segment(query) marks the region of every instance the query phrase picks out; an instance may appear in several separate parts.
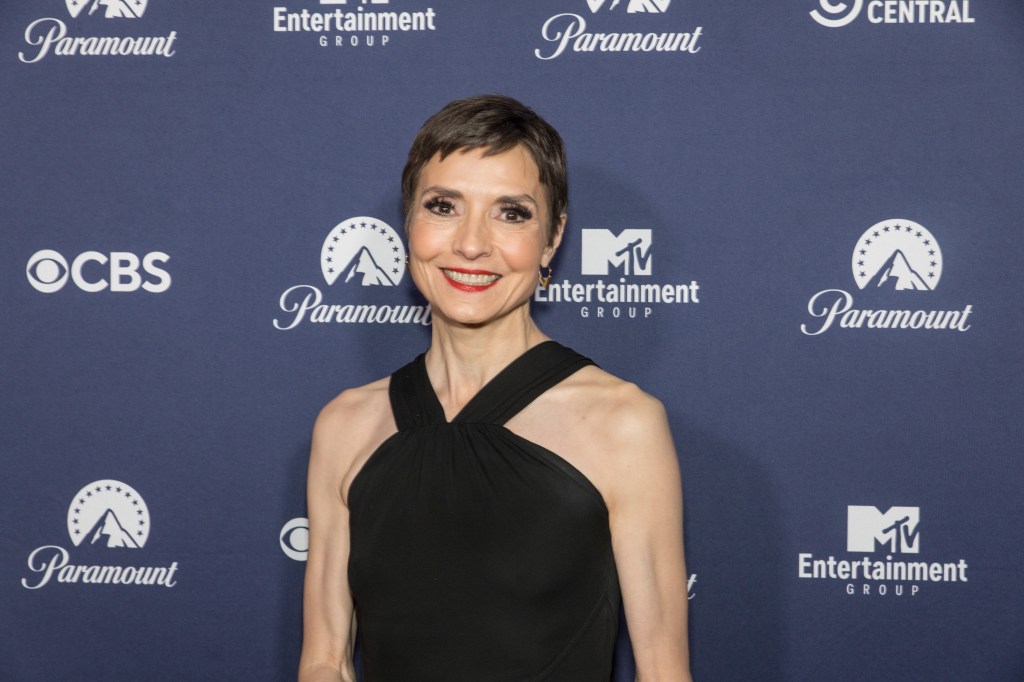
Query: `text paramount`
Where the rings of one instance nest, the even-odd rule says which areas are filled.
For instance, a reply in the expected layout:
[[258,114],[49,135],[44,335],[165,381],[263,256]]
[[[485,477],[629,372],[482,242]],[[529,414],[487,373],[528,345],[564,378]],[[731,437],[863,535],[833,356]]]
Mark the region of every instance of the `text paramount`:
[[551,52],[545,55],[540,48],[534,50],[536,58],[543,60],[549,60],[559,57],[571,46],[573,52],[673,52],[687,54],[695,54],[702,48],[697,44],[702,33],[702,27],[698,26],[691,32],[640,33],[636,32],[588,33],[585,17],[572,13],[564,13],[550,17],[542,26],[541,35],[544,40],[552,44]]
[[147,36],[135,37],[127,36],[73,37],[67,35],[67,25],[57,18],[40,18],[29,24],[26,28],[24,37],[27,44],[37,48],[36,54],[31,56],[19,51],[19,60],[25,63],[37,63],[51,52],[58,56],[149,56],[172,57],[175,53],[173,47],[178,34],[174,30],[165,36]]

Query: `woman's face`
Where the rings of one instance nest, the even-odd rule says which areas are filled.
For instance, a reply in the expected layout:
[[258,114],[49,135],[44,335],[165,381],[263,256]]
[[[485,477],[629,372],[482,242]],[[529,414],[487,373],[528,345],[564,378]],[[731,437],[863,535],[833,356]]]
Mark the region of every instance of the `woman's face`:
[[499,154],[484,157],[484,150],[456,151],[441,161],[437,155],[422,169],[410,212],[409,229],[410,272],[416,285],[431,304],[435,315],[455,324],[478,325],[501,318],[527,305],[537,284],[538,268],[548,265],[561,236],[561,221],[553,245],[547,246],[547,196],[540,181],[538,168],[527,150],[519,146]]

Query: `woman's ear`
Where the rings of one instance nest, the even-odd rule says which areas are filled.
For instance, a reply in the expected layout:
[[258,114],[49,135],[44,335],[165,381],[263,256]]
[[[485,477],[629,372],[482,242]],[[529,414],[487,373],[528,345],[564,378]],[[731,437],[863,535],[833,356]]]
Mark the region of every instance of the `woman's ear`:
[[545,248],[542,255],[541,266],[548,267],[556,252],[561,242],[564,233],[564,229],[567,221],[567,214],[563,213],[560,217],[552,235],[549,243]]

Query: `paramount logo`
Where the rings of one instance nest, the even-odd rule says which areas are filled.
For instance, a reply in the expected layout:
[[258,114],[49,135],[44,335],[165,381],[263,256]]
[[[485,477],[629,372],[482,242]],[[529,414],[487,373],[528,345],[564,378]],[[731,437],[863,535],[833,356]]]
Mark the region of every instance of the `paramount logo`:
[[[925,227],[911,220],[893,219],[877,223],[862,234],[854,249],[851,264],[854,280],[860,290],[895,297],[916,296],[920,292],[931,292],[936,288],[942,275],[943,259],[937,240]],[[807,305],[808,314],[818,322],[801,324],[801,332],[809,336],[820,335],[835,327],[843,329],[891,329],[968,331],[971,326],[967,321],[974,310],[970,304],[955,310],[935,310],[908,308],[857,308],[852,294],[842,289],[825,289],[811,296]]]
[[[321,272],[327,285],[351,294],[363,288],[397,288],[404,276],[406,268],[406,250],[398,233],[383,221],[369,216],[359,216],[342,221],[330,231],[322,246],[320,260]],[[431,324],[431,310],[429,305],[351,303],[339,304],[325,303],[324,292],[315,285],[300,284],[287,288],[278,299],[279,309],[291,317],[272,320],[277,330],[292,330],[304,322],[344,324],[418,324],[426,326]]]
[[[139,493],[128,484],[115,480],[98,480],[82,488],[72,500],[68,512],[67,526],[69,535],[78,552],[84,551],[86,556],[116,556],[124,559],[146,544],[151,527],[148,507]],[[33,579],[23,578],[21,583],[24,588],[32,590],[39,589],[53,582],[65,583],[139,585],[175,587],[178,565],[176,561],[166,566],[146,566],[115,564],[74,564],[68,551],[59,545],[43,545],[30,552],[27,561],[28,569],[37,576]]]
[[[655,52],[684,54],[696,54],[702,47],[698,44],[702,34],[702,27],[698,26],[689,31],[647,32],[622,31],[608,32],[593,32],[588,30],[588,22],[582,15],[570,12],[553,15],[545,21],[541,28],[541,38],[550,45],[547,50],[539,48],[534,50],[535,57],[542,60],[552,60],[570,51],[576,53],[621,52]],[[604,15],[663,14],[668,10],[672,0],[629,0],[625,5],[619,0],[586,0],[591,13]]]
[[[26,44],[34,48],[34,52],[19,52],[18,57],[24,63],[37,63],[49,55],[66,57],[73,56],[140,57],[147,56],[172,57],[176,52],[174,47],[177,37],[176,31],[170,31],[167,35],[149,36],[90,36],[84,37],[71,35],[67,25],[63,20],[51,17],[43,17],[31,22],[25,29],[24,38]],[[85,18],[101,16],[106,19],[140,19],[148,7],[148,0],[69,0],[64,0],[71,19],[78,19],[88,5]]]

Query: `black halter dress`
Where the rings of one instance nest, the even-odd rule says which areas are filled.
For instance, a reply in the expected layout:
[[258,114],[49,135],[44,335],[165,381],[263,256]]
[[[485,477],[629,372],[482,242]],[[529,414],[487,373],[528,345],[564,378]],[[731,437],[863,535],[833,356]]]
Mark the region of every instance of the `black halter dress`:
[[378,448],[354,479],[349,492],[351,544],[348,575],[355,603],[365,682],[597,682],[610,679],[620,596],[611,545],[608,511],[599,492],[579,471],[557,455],[511,432],[503,425],[545,391],[592,361],[550,340],[531,348],[492,379],[449,423],[428,379],[423,354],[391,376],[389,394],[398,431]]

